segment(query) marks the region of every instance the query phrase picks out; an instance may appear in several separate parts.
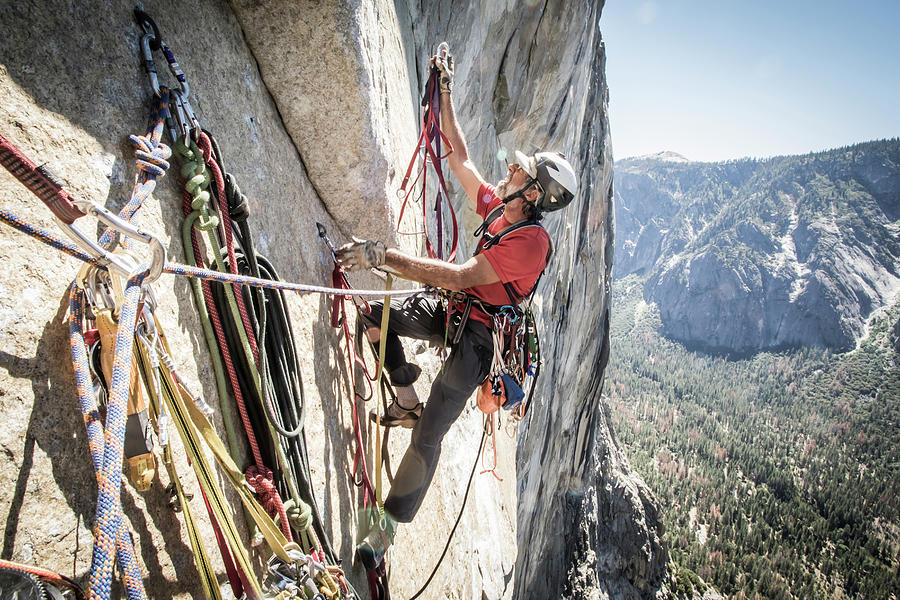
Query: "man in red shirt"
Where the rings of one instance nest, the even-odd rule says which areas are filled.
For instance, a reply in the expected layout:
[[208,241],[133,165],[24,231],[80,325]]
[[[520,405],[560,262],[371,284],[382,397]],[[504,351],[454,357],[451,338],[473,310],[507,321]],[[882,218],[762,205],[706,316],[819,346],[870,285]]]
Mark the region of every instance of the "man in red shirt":
[[[409,278],[432,286],[466,294],[473,300],[468,319],[458,325],[451,336],[446,330],[448,308],[440,299],[420,296],[392,302],[385,348],[385,367],[397,392],[397,401],[391,404],[383,420],[383,425],[413,427],[411,442],[397,471],[384,507],[389,517],[386,531],[374,530],[358,548],[362,560],[370,569],[379,564],[397,522],[410,522],[419,508],[433,476],[439,458],[441,440],[462,411],[469,397],[488,375],[493,354],[490,313],[501,305],[516,305],[530,295],[547,263],[550,237],[539,223],[543,212],[561,209],[573,200],[578,182],[573,169],[561,154],[542,152],[530,157],[516,151],[517,162],[509,165],[506,177],[495,186],[488,184],[468,156],[467,146],[456,119],[450,92],[452,85],[452,57],[432,57],[432,61],[440,69],[441,120],[443,131],[454,150],[448,157],[449,166],[484,222],[475,235],[483,234],[474,256],[461,265],[405,254],[380,242],[364,241],[347,244],[340,249],[337,257],[345,270],[368,269],[384,265]],[[427,403],[421,404],[412,385],[421,372],[418,366],[406,360],[399,336],[425,340],[443,346],[449,337],[450,355],[432,385]],[[373,302],[371,313],[362,318],[369,341],[379,343],[382,303]],[[460,319],[451,305],[451,319]]]

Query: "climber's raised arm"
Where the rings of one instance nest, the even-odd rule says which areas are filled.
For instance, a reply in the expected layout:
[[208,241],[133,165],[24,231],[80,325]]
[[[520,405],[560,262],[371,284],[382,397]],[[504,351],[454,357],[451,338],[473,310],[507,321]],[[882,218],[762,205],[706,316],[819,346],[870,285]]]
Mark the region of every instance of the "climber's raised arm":
[[435,65],[440,71],[440,109],[441,129],[454,151],[447,158],[449,166],[471,201],[477,204],[477,195],[480,187],[486,181],[469,157],[465,139],[457,121],[451,94],[453,75],[453,57],[448,54],[443,55],[439,54],[432,57],[431,64]]

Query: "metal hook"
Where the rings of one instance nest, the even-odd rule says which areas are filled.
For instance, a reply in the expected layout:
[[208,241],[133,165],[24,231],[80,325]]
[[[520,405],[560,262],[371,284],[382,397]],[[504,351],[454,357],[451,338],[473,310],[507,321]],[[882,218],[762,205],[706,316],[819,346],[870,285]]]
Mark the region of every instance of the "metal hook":
[[326,243],[330,250],[332,254],[333,258],[337,259],[336,258],[337,249],[331,241],[327,235],[325,227],[319,222],[315,222],[319,237]]
[[450,52],[449,44],[445,41],[438,45],[437,54],[442,60],[446,60],[447,56],[449,56]]

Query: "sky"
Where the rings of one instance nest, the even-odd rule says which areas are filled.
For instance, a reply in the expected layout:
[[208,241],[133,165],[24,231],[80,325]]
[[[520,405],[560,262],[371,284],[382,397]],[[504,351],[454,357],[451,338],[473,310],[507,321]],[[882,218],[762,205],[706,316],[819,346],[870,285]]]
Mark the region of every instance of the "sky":
[[614,159],[672,150],[698,162],[807,153],[871,140],[900,136],[900,0],[717,0],[606,0],[600,22],[607,58],[606,70],[610,97],[609,113]]

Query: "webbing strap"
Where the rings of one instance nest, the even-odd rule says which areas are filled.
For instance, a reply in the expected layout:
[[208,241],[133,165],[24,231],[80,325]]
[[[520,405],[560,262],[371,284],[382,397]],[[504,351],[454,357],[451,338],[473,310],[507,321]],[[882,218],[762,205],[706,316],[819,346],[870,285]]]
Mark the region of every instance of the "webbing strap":
[[206,416],[195,406],[189,394],[182,390],[181,405],[190,419],[190,423],[212,452],[217,462],[238,493],[242,501],[274,553],[285,562],[293,562],[287,552],[286,547],[289,543],[279,528],[255,499],[241,471],[231,458]]
[[[210,600],[221,600],[221,594],[215,572],[198,531],[189,501],[185,494],[172,457],[171,446],[167,444],[162,446],[163,460],[183,516],[186,531],[205,595]],[[144,343],[139,343],[138,348],[139,368],[150,398],[151,415],[160,438],[167,437],[165,430],[168,422],[160,418],[167,403],[163,395],[172,396],[176,387],[172,371],[153,365],[159,361],[151,359],[152,350]],[[159,323],[154,320],[153,326],[159,328]],[[228,560],[223,556],[227,566]],[[213,521],[214,527],[218,525]]]
[[[173,422],[181,437],[192,466],[202,488],[207,491],[207,496],[216,520],[222,527],[223,533],[233,553],[239,569],[245,573],[253,573],[253,568],[241,537],[233,520],[231,511],[217,485],[215,474],[208,462],[200,443],[201,434],[197,428],[190,410],[194,403],[192,399],[180,385],[177,393],[166,399]],[[258,583],[255,579],[249,578],[249,588],[244,591],[252,598],[261,598],[262,594]],[[220,449],[224,453],[224,446]]]
[[[533,219],[521,221],[508,226],[496,234],[490,234],[488,230],[490,226],[503,212],[505,206],[501,205],[495,208],[475,231],[474,237],[482,237],[473,255],[475,256],[487,249],[499,244],[503,237],[517,230],[529,227],[543,227],[540,223]],[[534,293],[543,274],[544,270],[542,270],[531,289],[525,294],[520,296],[510,281],[502,283],[512,306],[516,306]],[[553,251],[553,246],[551,240],[545,260],[545,268],[549,264]]]
[[[333,327],[342,329],[347,349],[348,368],[347,373],[348,394],[351,404],[351,417],[355,446],[354,457],[351,473],[354,485],[363,489],[364,505],[368,506],[369,501],[375,504],[375,491],[368,474],[362,432],[357,404],[358,400],[364,401],[372,397],[373,391],[371,380],[367,371],[365,363],[355,350],[345,308],[345,295],[335,296],[332,308],[332,318],[331,322]],[[369,393],[366,398],[357,393],[355,386],[355,374],[358,365],[365,374],[365,380],[369,387]],[[332,275],[333,286],[345,286],[344,292],[350,292],[349,284],[339,266],[335,263]]]
[[[446,260],[452,262],[456,255],[458,243],[458,224],[454,209],[450,203],[441,163],[453,150],[452,145],[439,127],[440,97],[438,90],[439,71],[432,69],[423,99],[422,129],[400,187],[400,194],[405,193],[398,219],[398,231],[402,220],[406,207],[420,178],[422,179],[422,190],[421,195],[426,252],[429,257],[443,260],[443,226],[442,199],[446,198],[451,219],[452,229],[451,250]],[[432,244],[428,234],[427,219],[427,204],[425,197],[427,189],[427,165],[430,161],[436,175],[438,186],[434,209],[438,239],[436,249]],[[412,186],[407,189],[411,175],[422,150],[421,166]],[[447,146],[447,153],[441,155],[441,143]]]
[[13,144],[0,133],[0,163],[15,177],[41,199],[46,206],[62,221],[67,225],[71,225],[74,221],[86,214],[76,207],[74,203],[74,197],[62,188],[62,184],[56,176],[44,166],[39,167],[29,159]]
[[[383,518],[382,485],[382,462],[381,425],[381,405],[385,402],[384,398],[385,390],[381,385],[382,402],[376,402],[375,481],[375,503]],[[386,295],[383,301],[380,329],[380,337],[378,363],[376,371],[375,382],[380,381],[383,376],[390,311],[390,296]],[[392,277],[389,273],[386,278],[386,292],[390,292],[392,285]]]
[[[200,437],[204,438],[221,466],[223,456],[227,461],[223,468],[246,504],[245,496],[250,496],[249,501],[257,507],[258,511],[249,511],[255,518],[259,512],[265,513],[248,491],[242,475],[231,459],[206,418],[195,404],[192,395],[167,370],[163,372],[165,385],[171,387],[164,397],[169,412],[178,431],[207,501],[227,543],[232,552],[242,576],[249,589],[244,590],[253,598],[261,598],[261,591],[258,583],[253,576],[253,568],[246,549],[232,517],[232,512],[226,501],[200,443]],[[157,322],[157,329],[160,333],[160,342],[165,352],[170,355],[168,343]],[[228,472],[228,467],[237,474]]]

